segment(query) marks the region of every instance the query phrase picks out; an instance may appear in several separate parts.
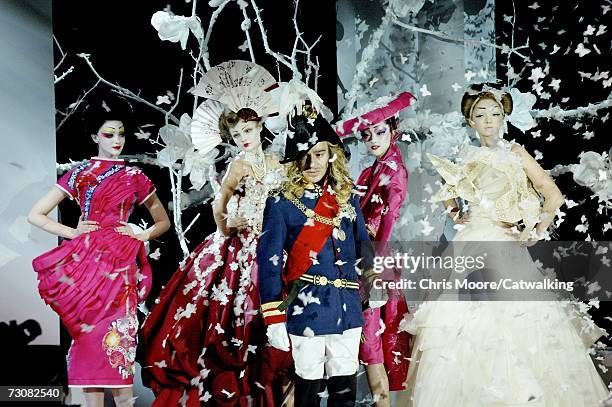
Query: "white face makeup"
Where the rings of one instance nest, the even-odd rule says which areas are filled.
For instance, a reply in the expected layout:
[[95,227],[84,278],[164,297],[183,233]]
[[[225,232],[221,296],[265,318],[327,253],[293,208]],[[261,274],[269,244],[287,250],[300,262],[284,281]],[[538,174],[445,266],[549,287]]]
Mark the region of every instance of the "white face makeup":
[[98,144],[98,157],[105,158],[109,158],[113,159],[118,157],[121,153],[125,144],[125,132],[123,122],[116,120],[106,120],[99,129],[97,134],[92,136],[93,140]]
[[388,150],[391,142],[392,134],[391,128],[387,122],[383,122],[370,127],[363,132],[363,136],[362,138],[367,148],[369,153],[373,155],[377,158],[382,157]]
[[330,156],[328,142],[318,142],[308,151],[307,155],[300,160],[300,168],[305,179],[312,183],[317,183],[322,180],[327,172]]
[[229,130],[231,136],[237,146],[242,150],[246,152],[256,151],[261,144],[261,140],[260,136],[262,129],[262,123],[258,121],[245,121],[240,119],[234,127]]
[[489,140],[499,138],[499,133],[504,121],[504,113],[501,106],[497,101],[488,98],[480,100],[473,106],[471,117],[469,121],[469,125],[476,130],[480,137]]

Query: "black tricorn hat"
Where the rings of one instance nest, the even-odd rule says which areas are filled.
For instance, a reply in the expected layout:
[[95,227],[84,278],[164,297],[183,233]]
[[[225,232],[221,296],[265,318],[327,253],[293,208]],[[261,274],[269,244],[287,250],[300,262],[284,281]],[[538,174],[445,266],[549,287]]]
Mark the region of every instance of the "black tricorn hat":
[[303,106],[301,112],[295,114],[288,119],[288,130],[285,145],[284,157],[279,163],[284,164],[299,160],[305,156],[311,148],[320,142],[326,141],[332,144],[340,146],[344,151],[347,159],[351,156],[347,148],[343,145],[342,141],[328,121],[307,101]]

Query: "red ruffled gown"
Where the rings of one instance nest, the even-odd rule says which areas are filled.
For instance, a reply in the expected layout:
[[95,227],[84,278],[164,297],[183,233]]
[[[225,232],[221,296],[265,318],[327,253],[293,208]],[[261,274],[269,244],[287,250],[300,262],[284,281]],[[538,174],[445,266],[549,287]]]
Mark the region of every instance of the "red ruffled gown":
[[[389,390],[394,391],[405,390],[404,382],[408,371],[410,352],[409,346],[410,334],[404,331],[398,332],[399,325],[408,309],[405,299],[400,291],[389,292],[389,298],[386,304],[380,308],[368,308],[364,313],[363,339],[360,348],[360,360],[367,364],[377,364],[384,363],[389,381]],[[363,170],[358,180],[357,184],[368,188],[364,196],[361,200],[361,208],[366,223],[375,233],[374,242],[388,242],[394,225],[399,217],[401,207],[406,197],[408,185],[408,173],[403,163],[402,156],[398,146],[393,141],[387,152],[371,166]],[[384,245],[377,245],[377,255],[386,255],[380,252]],[[380,333],[382,329],[380,321],[384,322],[384,331]]]
[[73,340],[69,353],[68,368],[68,384],[73,387],[126,387],[132,385],[136,350],[136,336],[138,325],[136,310],[138,302],[143,300],[150,288],[151,274],[143,242],[137,239],[117,233],[113,228],[121,226],[120,221],[127,221],[135,205],[144,202],[155,190],[153,184],[139,169],[126,166],[123,161],[94,158],[68,171],[55,185],[73,199],[77,199],[81,209],[83,219],[99,222],[100,230],[82,234],[71,240],[64,240],[60,246],[34,259],[32,265],[38,275],[40,296],[58,313]]
[[209,236],[193,251],[164,288],[156,305],[145,321],[142,332],[143,348],[143,377],[157,396],[153,406],[198,405],[238,406],[253,405],[279,406],[281,402],[273,387],[276,379],[292,365],[291,354],[267,346],[266,329],[261,315],[257,278],[256,250],[268,189],[277,187],[280,180],[280,169],[268,173],[261,183],[247,176],[244,186],[244,197],[233,196],[228,205],[228,216],[243,216],[251,227],[231,237],[224,237],[218,231]]

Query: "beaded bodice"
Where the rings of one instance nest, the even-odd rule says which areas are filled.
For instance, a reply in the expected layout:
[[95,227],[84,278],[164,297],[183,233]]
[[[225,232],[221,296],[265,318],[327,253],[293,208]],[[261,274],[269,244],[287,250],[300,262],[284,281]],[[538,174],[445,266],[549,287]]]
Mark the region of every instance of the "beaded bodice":
[[243,189],[244,193],[240,195],[233,195],[227,205],[228,218],[237,217],[243,217],[247,222],[250,228],[257,234],[260,232],[263,220],[263,214],[267,197],[270,190],[279,188],[284,178],[284,168],[279,168],[268,170],[260,182],[251,176],[245,176],[239,185],[238,190]]
[[520,156],[511,151],[512,144],[505,142],[496,148],[468,146],[464,147],[460,153],[456,164],[447,160],[430,154],[429,158],[446,183],[442,187],[432,198],[439,201],[458,197],[468,201],[473,215],[484,216],[496,221],[511,223],[523,222],[525,226],[524,232],[528,234],[539,221],[540,209],[540,197],[531,185],[523,168]]

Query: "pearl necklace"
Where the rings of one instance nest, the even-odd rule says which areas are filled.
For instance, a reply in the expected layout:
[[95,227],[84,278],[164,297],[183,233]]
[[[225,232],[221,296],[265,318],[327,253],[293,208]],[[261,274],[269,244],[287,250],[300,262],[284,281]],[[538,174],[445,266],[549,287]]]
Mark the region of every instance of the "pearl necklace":
[[253,172],[253,176],[256,181],[261,181],[266,173],[267,169],[265,155],[260,144],[255,152],[245,152],[245,158],[250,164]]

